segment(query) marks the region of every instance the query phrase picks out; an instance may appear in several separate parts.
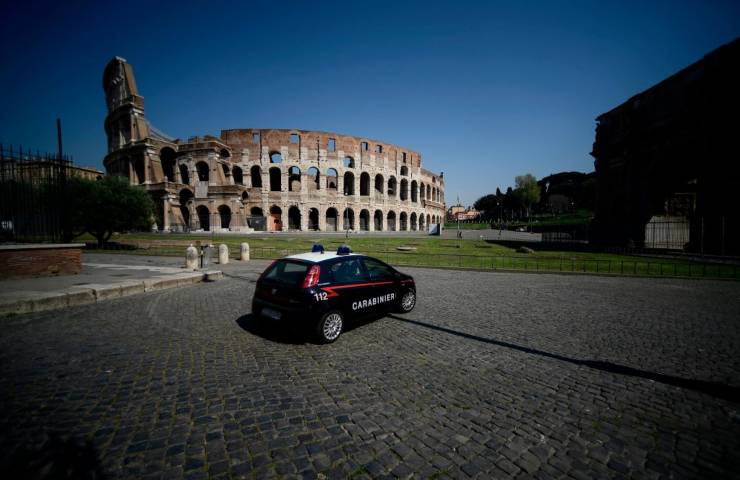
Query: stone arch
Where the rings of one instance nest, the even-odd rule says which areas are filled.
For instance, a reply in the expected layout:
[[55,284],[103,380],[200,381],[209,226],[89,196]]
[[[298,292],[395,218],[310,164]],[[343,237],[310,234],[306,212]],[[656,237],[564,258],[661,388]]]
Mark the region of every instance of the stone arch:
[[418,199],[423,201],[425,198],[425,186],[423,182],[420,182],[419,185],[419,192],[420,198]]
[[207,163],[203,161],[196,162],[196,169],[199,181],[205,181],[205,182],[209,181],[209,177],[210,171],[209,167]]
[[269,169],[270,185],[270,191],[277,191],[277,192],[281,191],[281,169],[278,167],[273,167]]
[[282,157],[281,153],[276,151],[273,151],[269,153],[270,163],[274,164],[278,164],[282,163]]
[[408,201],[409,197],[408,196],[408,180],[406,179],[402,179],[400,185],[400,200],[403,201]]
[[230,158],[231,156],[231,154],[228,149],[224,148],[222,149],[221,149],[219,154],[221,158]]
[[180,190],[179,195],[180,210],[183,220],[185,229],[189,229],[191,221],[190,216],[190,209],[188,204],[192,199],[194,195],[192,191],[188,188],[184,188]]
[[431,214],[427,214],[426,216],[426,220],[427,228],[429,228],[431,224],[430,215]]
[[355,218],[355,214],[353,208],[346,208],[342,215],[343,226],[343,230],[354,230]]
[[231,221],[232,216],[230,207],[226,205],[222,205],[218,207],[218,211],[220,219],[221,227],[223,229],[229,229]]
[[399,216],[399,229],[400,231],[404,231],[408,230],[408,216],[406,212],[401,212]]
[[241,195],[242,201],[243,203],[248,201],[249,195],[247,191],[243,191]]
[[343,191],[344,195],[355,195],[354,186],[354,174],[348,171],[344,173],[344,189]]
[[165,179],[169,182],[175,182],[176,180],[175,168],[176,160],[176,153],[171,147],[165,147],[160,150],[159,156]]
[[282,210],[278,205],[274,205],[270,208],[270,212],[268,220],[268,224],[267,231],[282,231]]
[[252,188],[262,188],[262,179],[261,168],[256,165],[251,167],[250,171],[251,183]]
[[417,229],[417,216],[415,212],[412,212],[410,216],[410,230],[412,231],[416,231]]
[[388,180],[388,189],[387,193],[389,197],[396,197],[397,193],[397,182],[395,177],[391,176]]
[[419,231],[425,231],[425,217],[423,213],[419,215],[418,219],[419,227]]
[[387,215],[387,225],[386,230],[389,231],[396,231],[396,215],[394,211],[389,211]]
[[427,183],[426,190],[426,198],[427,200],[431,200],[431,186],[428,184]]
[[310,208],[308,215],[308,229],[316,231],[319,230],[319,210],[316,208]]
[[359,220],[359,229],[363,231],[369,231],[370,223],[370,215],[368,210],[364,209],[362,209],[360,213]]
[[408,174],[408,167],[404,165],[404,166],[401,167],[400,171],[400,175],[403,176],[407,176]]
[[343,164],[344,168],[355,168],[355,162],[352,156],[345,156],[343,160]]
[[360,176],[360,196],[370,196],[370,175],[366,172],[362,172]]
[[186,164],[180,164],[179,167],[180,175],[180,179],[182,184],[190,184],[189,172],[188,168]]
[[231,172],[228,164],[224,163],[221,164],[225,180],[228,182],[228,178],[231,176]]
[[374,230],[377,231],[382,231],[383,221],[383,214],[381,210],[376,210],[374,213]]
[[205,231],[210,231],[210,212],[207,206],[203,205],[199,205],[196,209],[199,225],[200,228]]
[[326,175],[326,187],[327,189],[336,191],[338,188],[338,175],[337,170],[333,168],[328,168]]
[[140,157],[135,159],[133,164],[134,168],[135,179],[135,183],[139,184],[143,184],[145,181],[145,166],[143,158]]
[[262,208],[256,206],[251,208],[250,213],[253,216],[263,216],[264,214]]
[[320,189],[320,174],[319,170],[315,167],[310,167],[307,171],[308,176],[310,180],[308,186],[309,191],[314,191]]
[[411,183],[411,201],[415,203],[418,202],[418,191],[417,193],[418,188],[417,183],[414,179]]
[[242,168],[238,166],[234,166],[232,170],[232,175],[234,179],[234,184],[244,185],[244,181]]
[[383,175],[379,174],[375,175],[374,187],[376,194],[377,195],[382,196],[384,192],[384,180]]
[[326,231],[338,231],[338,212],[336,208],[331,207],[326,210],[325,216],[326,218]]
[[301,230],[301,218],[302,216],[300,210],[297,206],[291,206],[288,211],[288,228],[291,230]]
[[288,187],[290,192],[301,192],[301,171],[299,167],[295,166],[291,166],[288,171]]

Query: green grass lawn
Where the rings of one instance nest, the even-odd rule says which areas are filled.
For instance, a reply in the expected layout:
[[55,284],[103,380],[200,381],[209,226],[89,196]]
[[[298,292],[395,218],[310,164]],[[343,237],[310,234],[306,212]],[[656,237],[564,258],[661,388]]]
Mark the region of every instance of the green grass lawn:
[[[350,236],[348,241],[341,237],[312,236],[258,238],[247,235],[202,236],[147,234],[127,234],[116,236],[110,240],[137,248],[126,252],[140,254],[165,255],[184,255],[184,249],[189,243],[198,241],[228,244],[232,257],[238,257],[240,242],[249,242],[251,258],[272,259],[291,254],[309,251],[314,242],[319,242],[329,251],[335,250],[346,241],[354,251],[375,256],[393,265],[534,271],[546,271],[617,274],[621,275],[732,278],[740,279],[740,269],[735,266],[682,260],[602,253],[559,251],[545,251],[528,254],[518,252],[513,248],[481,240],[464,240],[437,238],[418,238],[359,236]],[[414,247],[414,251],[399,251],[396,247]],[[81,237],[80,241],[90,241],[90,238]]]

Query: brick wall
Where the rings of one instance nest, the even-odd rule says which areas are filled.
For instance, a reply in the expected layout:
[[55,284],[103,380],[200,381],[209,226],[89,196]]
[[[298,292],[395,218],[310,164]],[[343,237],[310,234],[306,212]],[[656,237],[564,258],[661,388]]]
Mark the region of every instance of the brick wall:
[[25,248],[14,246],[10,248],[0,248],[0,279],[47,276],[70,274],[78,274],[81,270],[81,247],[76,246],[64,247],[59,246],[47,248],[32,246]]

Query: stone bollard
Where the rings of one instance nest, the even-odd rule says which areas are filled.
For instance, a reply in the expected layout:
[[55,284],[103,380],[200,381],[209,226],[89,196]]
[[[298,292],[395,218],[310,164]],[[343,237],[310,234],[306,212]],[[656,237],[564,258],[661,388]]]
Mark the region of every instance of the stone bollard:
[[228,246],[224,244],[220,244],[222,245],[219,245],[219,251],[218,256],[219,260],[219,264],[227,264],[229,260],[229,255]]
[[191,244],[186,250],[186,268],[189,270],[196,270],[198,267],[198,252],[196,248]]
[[249,261],[250,259],[250,248],[248,243],[245,242],[240,244],[240,260],[243,261]]

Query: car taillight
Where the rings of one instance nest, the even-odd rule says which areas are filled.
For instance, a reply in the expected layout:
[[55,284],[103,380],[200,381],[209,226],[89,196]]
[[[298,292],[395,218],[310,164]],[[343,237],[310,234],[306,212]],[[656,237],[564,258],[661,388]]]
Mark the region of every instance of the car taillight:
[[258,281],[262,279],[265,275],[268,271],[269,272],[278,260],[274,260],[262,273],[258,279]]
[[318,284],[320,273],[320,265],[313,265],[309,270],[306,276],[303,281],[302,288],[310,288],[315,286]]

